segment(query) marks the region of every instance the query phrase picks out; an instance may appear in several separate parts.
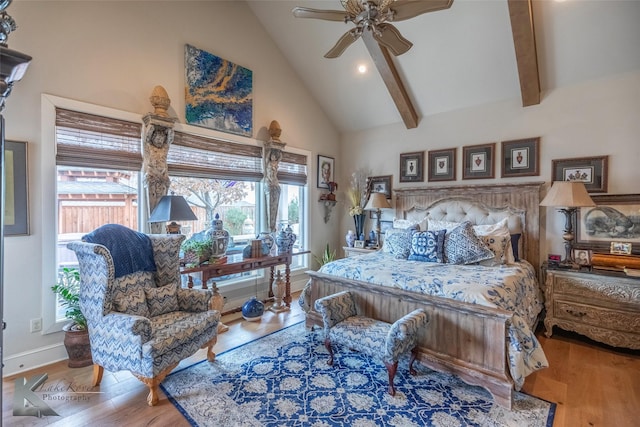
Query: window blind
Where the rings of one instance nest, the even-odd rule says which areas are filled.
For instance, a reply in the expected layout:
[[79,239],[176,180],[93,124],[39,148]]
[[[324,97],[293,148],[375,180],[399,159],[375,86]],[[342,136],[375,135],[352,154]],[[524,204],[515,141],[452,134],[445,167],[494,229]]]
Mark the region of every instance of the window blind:
[[68,166],[131,170],[138,171],[142,168],[141,140],[142,124],[59,108],[56,108],[56,164]]
[[181,132],[175,132],[175,138],[168,155],[168,166],[170,175],[217,179],[228,179],[248,181],[258,181],[262,179],[262,148],[256,146],[234,143]]
[[278,169],[278,180],[286,184],[303,185],[307,184],[307,156],[305,155],[297,154],[284,151]]

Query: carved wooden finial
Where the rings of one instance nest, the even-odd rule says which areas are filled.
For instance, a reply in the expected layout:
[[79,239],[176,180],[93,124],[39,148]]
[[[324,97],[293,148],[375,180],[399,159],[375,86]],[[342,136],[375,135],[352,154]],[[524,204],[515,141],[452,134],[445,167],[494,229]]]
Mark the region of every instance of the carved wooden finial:
[[154,108],[154,114],[160,116],[165,117],[169,117],[167,110],[169,107],[171,102],[167,92],[162,86],[158,85],[159,86],[155,86],[149,99],[151,103]]
[[279,142],[280,141],[280,137],[282,130],[279,124],[276,120],[273,120],[270,124],[269,128],[270,140]]

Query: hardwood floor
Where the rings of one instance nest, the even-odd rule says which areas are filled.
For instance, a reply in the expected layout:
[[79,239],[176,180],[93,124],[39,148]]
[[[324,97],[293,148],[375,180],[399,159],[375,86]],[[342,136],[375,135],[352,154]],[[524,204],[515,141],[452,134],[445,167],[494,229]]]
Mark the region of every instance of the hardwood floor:
[[[538,333],[551,367],[529,376],[522,391],[557,404],[554,427],[595,426],[613,426],[620,427],[637,425],[640,414],[640,352],[620,350],[597,344],[567,333],[557,333],[549,339]],[[158,406],[150,407],[146,404],[147,388],[127,372],[105,373],[98,393],[74,395],[70,393],[63,393],[58,396],[82,396],[79,401],[46,401],[60,416],[37,417],[13,415],[14,382],[16,378],[28,378],[45,372],[48,376],[43,388],[71,388],[83,392],[89,390],[92,377],[92,367],[69,369],[64,361],[12,377],[5,378],[3,384],[3,426],[10,426],[170,426],[175,427],[188,426],[186,420],[161,392]],[[219,335],[215,351],[219,353],[287,326],[303,320],[305,316],[294,299],[291,311],[278,314],[266,311],[261,322],[222,319],[231,329]],[[201,350],[192,357],[182,362],[180,368],[206,358],[205,351]]]

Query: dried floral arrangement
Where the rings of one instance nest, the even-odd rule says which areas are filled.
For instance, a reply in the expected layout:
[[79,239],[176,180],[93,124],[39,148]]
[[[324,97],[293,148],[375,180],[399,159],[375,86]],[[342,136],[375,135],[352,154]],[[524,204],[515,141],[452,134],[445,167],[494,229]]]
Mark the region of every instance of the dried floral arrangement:
[[350,185],[347,191],[347,196],[350,203],[349,212],[350,216],[359,215],[364,213],[364,207],[366,204],[370,194],[371,188],[371,183],[370,179],[371,171],[363,169],[359,169],[351,175]]

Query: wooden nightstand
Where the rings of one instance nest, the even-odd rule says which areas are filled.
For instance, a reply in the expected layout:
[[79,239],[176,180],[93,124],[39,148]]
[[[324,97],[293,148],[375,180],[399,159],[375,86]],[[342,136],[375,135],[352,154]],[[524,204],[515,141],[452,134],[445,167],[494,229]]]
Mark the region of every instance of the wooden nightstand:
[[352,257],[361,255],[374,252],[376,249],[357,248],[351,247],[343,247],[343,252],[344,250],[345,257]]
[[579,333],[597,341],[613,346],[640,349],[640,279],[627,277],[624,273],[567,270],[546,268],[546,277],[544,286],[546,314],[544,322],[547,337],[551,337],[553,326]]

